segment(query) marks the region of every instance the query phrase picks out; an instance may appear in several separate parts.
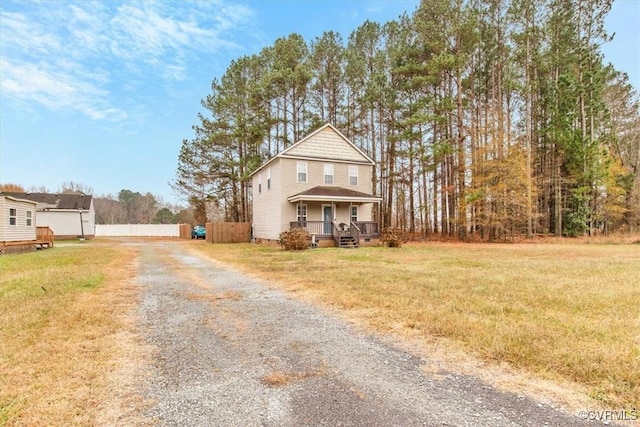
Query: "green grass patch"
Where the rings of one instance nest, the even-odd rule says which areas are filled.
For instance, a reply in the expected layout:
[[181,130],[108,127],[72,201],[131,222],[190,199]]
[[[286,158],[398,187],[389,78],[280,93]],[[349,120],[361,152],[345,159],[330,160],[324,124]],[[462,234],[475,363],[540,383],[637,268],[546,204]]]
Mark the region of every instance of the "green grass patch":
[[348,311],[381,331],[404,329],[418,331],[426,337],[444,337],[453,341],[468,352],[491,363],[502,363],[534,373],[544,379],[570,381],[585,386],[592,397],[607,405],[629,408],[640,403],[640,253],[636,245],[532,244],[510,245],[456,244],[412,244],[392,249],[377,247],[343,250],[330,248],[295,252],[283,251],[273,246],[247,245],[193,245],[210,256],[267,278],[287,283],[291,289],[308,291],[326,303]]
[[104,274],[94,267],[103,262],[107,263],[113,258],[113,250],[84,247],[63,247],[49,250],[0,257],[0,270],[3,274],[0,278],[0,303],[5,303],[14,298],[38,296],[48,292],[63,293],[94,288],[100,285],[104,279]]

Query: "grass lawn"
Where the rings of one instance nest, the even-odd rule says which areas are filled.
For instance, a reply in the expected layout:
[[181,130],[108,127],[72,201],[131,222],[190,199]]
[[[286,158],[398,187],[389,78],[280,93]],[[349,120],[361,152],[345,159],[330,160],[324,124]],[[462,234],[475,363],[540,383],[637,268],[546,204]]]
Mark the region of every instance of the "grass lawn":
[[24,254],[0,256],[0,425],[94,425],[112,397],[109,388],[110,376],[125,355],[120,354],[126,340],[126,314],[135,304],[135,291],[130,282],[133,271],[134,249],[73,245]]
[[290,252],[269,245],[231,244],[205,245],[190,243],[206,255],[270,280],[283,282],[290,291],[304,292],[316,300],[341,309],[379,331],[419,336],[426,340],[442,339],[452,342],[469,354],[490,364],[510,366],[546,380],[576,384],[607,408],[628,409],[640,406],[640,244],[410,244],[398,249],[377,247],[346,250],[332,248]]

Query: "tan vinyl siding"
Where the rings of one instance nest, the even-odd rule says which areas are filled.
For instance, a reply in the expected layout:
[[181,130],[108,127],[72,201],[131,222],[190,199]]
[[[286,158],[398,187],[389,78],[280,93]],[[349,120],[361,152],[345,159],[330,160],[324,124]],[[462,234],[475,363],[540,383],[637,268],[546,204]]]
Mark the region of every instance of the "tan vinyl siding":
[[[0,225],[0,241],[4,242],[27,241],[36,240],[36,203],[31,201],[21,200],[0,196],[0,202],[2,227]],[[16,225],[10,225],[10,210],[15,209],[16,215]],[[31,212],[31,226],[27,226],[27,212]]]
[[1,195],[0,196],[0,242],[4,242],[5,240],[5,229],[8,225],[6,224],[8,220],[5,220],[8,210],[6,207],[6,201],[5,196]]
[[287,151],[286,155],[290,156],[305,157],[323,159],[332,159],[341,161],[362,162],[368,163],[368,160],[350,144],[343,139],[330,128],[326,128],[314,135],[308,140],[303,142]]
[[[308,183],[297,183],[297,160],[291,159],[280,159],[279,163],[282,177],[282,202],[281,207],[283,215],[281,223],[281,231],[288,230],[290,221],[296,221],[297,210],[294,203],[288,202],[286,198],[319,185],[324,185],[324,161],[307,161]],[[372,193],[371,179],[372,169],[369,165],[358,165],[358,186],[349,185],[349,167],[354,164],[342,163],[334,163],[334,186],[343,187],[370,194]],[[359,207],[359,219],[363,221],[371,220],[372,204],[364,204]],[[310,204],[308,208],[308,220],[322,220],[321,207]],[[336,217],[342,218],[341,222],[345,222],[349,219],[348,204],[342,203],[336,213]]]
[[[335,185],[357,191],[363,192],[368,194],[372,194],[372,168],[368,165],[346,164],[339,163],[335,167]],[[358,171],[357,185],[351,185],[349,178],[349,166],[356,166]]]
[[[281,166],[282,186],[282,193],[288,197],[317,186],[324,185],[324,166],[327,162],[319,160],[317,161],[307,160],[307,183],[297,183],[297,164],[300,160],[281,158],[279,162]],[[334,186],[342,187],[370,194],[372,193],[371,174],[371,167],[367,165],[357,165],[346,163],[334,163]],[[349,166],[358,166],[358,185],[349,185]]]
[[[282,211],[280,200],[282,196],[280,163],[281,159],[277,159],[269,165],[271,180],[271,188],[267,190],[267,170],[263,169],[252,177],[253,195],[253,226],[254,237],[261,239],[278,239],[282,230],[277,219],[281,217]],[[257,191],[260,179],[262,183],[262,192]]]

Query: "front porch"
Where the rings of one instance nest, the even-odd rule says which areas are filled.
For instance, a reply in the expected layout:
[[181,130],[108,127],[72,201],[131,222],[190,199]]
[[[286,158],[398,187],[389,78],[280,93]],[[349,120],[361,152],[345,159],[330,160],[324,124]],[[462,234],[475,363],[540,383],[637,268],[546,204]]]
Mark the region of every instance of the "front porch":
[[326,186],[317,186],[287,198],[291,208],[289,212],[294,214],[288,217],[298,219],[289,223],[289,228],[304,228],[312,237],[312,246],[320,246],[357,247],[370,244],[379,240],[379,224],[373,220],[373,205],[380,202],[381,198],[365,193],[340,187]]
[[313,244],[321,246],[333,246],[331,245],[323,245],[324,242],[333,242],[336,246],[341,247],[349,248],[369,245],[379,240],[379,223],[372,221],[356,221],[349,224],[332,221],[294,221],[290,223],[290,228],[303,228],[311,235]]

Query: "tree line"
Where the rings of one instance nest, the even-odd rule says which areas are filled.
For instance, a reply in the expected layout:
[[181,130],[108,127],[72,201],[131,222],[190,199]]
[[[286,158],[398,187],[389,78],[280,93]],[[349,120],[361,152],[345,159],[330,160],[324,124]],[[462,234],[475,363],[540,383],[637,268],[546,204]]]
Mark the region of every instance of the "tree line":
[[627,76],[603,61],[601,46],[612,39],[603,27],[613,0],[424,0],[413,13],[383,24],[367,21],[351,33],[345,43],[339,33],[328,31],[308,43],[297,33],[279,39],[258,53],[233,60],[223,75],[212,80],[211,93],[201,102],[207,113],[198,115],[192,139],[182,141],[173,188],[194,206],[197,215],[205,215],[205,206],[214,204],[227,221],[251,221],[251,192],[249,176],[260,164],[325,123],[332,123],[375,161],[372,185],[382,202],[375,214],[382,227],[399,227],[417,235],[468,238],[470,233],[489,240],[517,235],[552,234],[570,236],[638,229],[640,222],[640,101]]
[[161,198],[148,192],[143,194],[139,192],[126,189],[122,189],[116,196],[106,195],[94,197],[94,206],[96,214],[96,224],[144,224],[148,223],[161,224],[194,223],[194,219],[192,209],[185,209],[181,207],[169,204],[163,202]]

